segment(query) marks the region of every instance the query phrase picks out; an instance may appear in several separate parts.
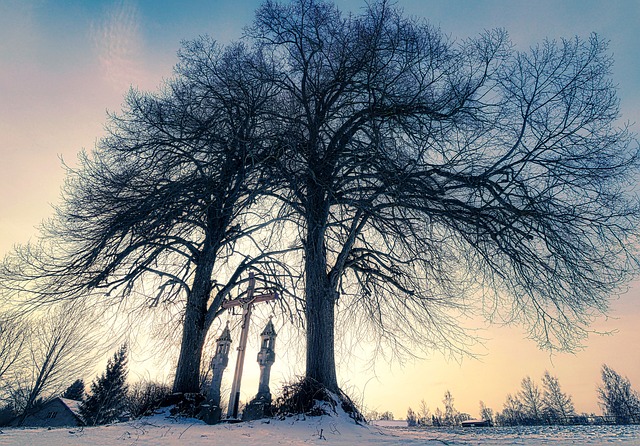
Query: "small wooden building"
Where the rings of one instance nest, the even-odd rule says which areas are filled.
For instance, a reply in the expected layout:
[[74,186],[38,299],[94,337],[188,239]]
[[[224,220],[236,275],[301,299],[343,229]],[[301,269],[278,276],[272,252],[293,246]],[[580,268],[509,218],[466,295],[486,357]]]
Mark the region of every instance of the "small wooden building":
[[491,427],[492,425],[491,420],[486,420],[473,419],[469,420],[466,420],[461,423],[462,427]]
[[36,412],[26,417],[22,425],[24,426],[43,427],[81,426],[85,424],[79,414],[79,409],[80,401],[72,400],[60,397],[56,397],[44,405]]

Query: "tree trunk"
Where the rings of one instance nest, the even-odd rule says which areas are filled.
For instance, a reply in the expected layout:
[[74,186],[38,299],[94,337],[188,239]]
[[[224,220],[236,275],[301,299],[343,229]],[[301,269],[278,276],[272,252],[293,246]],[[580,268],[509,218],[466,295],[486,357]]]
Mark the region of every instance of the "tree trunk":
[[324,238],[326,217],[324,211],[325,205],[318,200],[314,204],[312,199],[307,221],[307,233],[305,251],[306,258],[305,269],[305,306],[307,347],[306,358],[306,377],[314,379],[331,391],[338,392],[335,362],[334,346],[335,292],[332,288],[327,273],[327,262]]
[[187,299],[180,352],[173,387],[173,392],[188,393],[195,393],[200,392],[200,368],[203,348],[208,329],[206,322],[207,305],[211,288],[211,276],[215,260],[216,251],[213,247],[203,250],[200,262],[197,266],[191,292]]
[[[327,287],[318,286],[320,281],[311,280],[313,276],[326,275],[323,271],[310,271],[319,269],[315,265],[311,265],[307,258],[306,308],[305,312],[307,325],[306,330],[307,343],[306,364],[306,377],[314,379],[331,391],[338,392],[338,388],[335,362],[334,345],[334,306],[333,291]],[[324,282],[329,282],[325,277]]]
[[186,307],[180,353],[173,386],[173,392],[178,393],[196,393],[200,391],[200,369],[202,353],[206,332],[204,325],[205,314],[202,311],[198,301],[202,298],[189,298]]

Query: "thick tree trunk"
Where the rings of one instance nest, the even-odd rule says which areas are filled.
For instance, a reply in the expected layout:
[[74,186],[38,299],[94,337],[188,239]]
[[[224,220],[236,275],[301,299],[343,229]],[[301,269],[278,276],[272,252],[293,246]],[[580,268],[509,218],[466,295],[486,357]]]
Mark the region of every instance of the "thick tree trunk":
[[[335,362],[334,345],[334,306],[333,291],[325,287],[319,286],[317,281],[307,282],[306,291],[306,327],[307,343],[306,366],[306,377],[314,379],[330,390],[337,392],[338,388]],[[307,261],[307,280],[311,279],[314,273],[310,273],[309,269],[316,269]],[[318,271],[323,275],[323,271]]]
[[338,392],[334,350],[334,319],[335,292],[331,287],[329,278],[327,274],[327,262],[324,236],[326,225],[323,209],[324,205],[318,202],[316,206],[312,205],[307,220],[307,233],[305,251],[306,258],[305,269],[305,295],[306,305],[305,309],[307,346],[306,359],[306,377],[314,379],[331,391]]
[[215,259],[216,250],[210,247],[203,251],[200,262],[196,268],[195,276],[191,291],[186,303],[180,352],[173,387],[173,392],[190,393],[196,393],[200,391],[200,370],[203,347],[208,328],[206,321],[208,300],[211,289],[211,276]]
[[188,393],[196,393],[200,391],[200,369],[202,353],[206,332],[204,324],[206,305],[204,313],[199,302],[202,298],[190,298],[186,306],[180,353],[173,385],[173,392]]

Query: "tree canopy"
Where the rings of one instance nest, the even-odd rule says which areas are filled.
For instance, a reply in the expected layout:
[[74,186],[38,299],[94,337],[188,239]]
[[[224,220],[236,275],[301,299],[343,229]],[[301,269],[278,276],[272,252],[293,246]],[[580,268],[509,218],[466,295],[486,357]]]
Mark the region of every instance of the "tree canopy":
[[488,316],[520,320],[542,347],[570,349],[585,336],[592,316],[606,310],[607,298],[637,272],[635,252],[638,217],[638,198],[632,193],[638,171],[638,144],[626,127],[618,127],[618,101],[610,77],[611,59],[600,37],[545,42],[527,51],[516,51],[504,31],[490,31],[468,41],[453,42],[427,23],[403,17],[401,11],[383,1],[370,4],[360,15],[343,16],[333,3],[301,0],[289,3],[264,2],[249,33],[264,54],[280,63],[270,81],[277,86],[280,108],[274,119],[281,125],[277,171],[286,182],[281,202],[293,212],[303,250],[305,316],[307,332],[307,376],[336,389],[334,358],[335,306],[345,309],[345,320],[362,331],[365,327],[400,351],[424,346],[464,351],[465,334],[454,314],[481,307]]

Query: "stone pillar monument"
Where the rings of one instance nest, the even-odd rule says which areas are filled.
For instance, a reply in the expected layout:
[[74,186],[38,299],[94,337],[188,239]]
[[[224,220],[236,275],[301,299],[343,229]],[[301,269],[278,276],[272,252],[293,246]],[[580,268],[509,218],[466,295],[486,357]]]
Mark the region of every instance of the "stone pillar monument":
[[260,367],[260,379],[258,392],[256,396],[245,408],[243,415],[243,420],[253,420],[261,418],[271,415],[271,395],[269,385],[271,367],[275,361],[275,340],[277,335],[271,319],[270,319],[265,328],[261,334],[261,348],[257,356],[257,360]]
[[269,385],[271,367],[275,361],[275,340],[277,335],[272,322],[270,318],[269,321],[261,334],[261,348],[257,356],[257,360],[259,364],[261,373],[260,374],[259,388],[255,400],[261,400],[271,404],[271,395]]
[[216,341],[216,352],[211,362],[212,375],[211,384],[209,388],[207,401],[209,406],[203,415],[203,420],[209,424],[214,424],[220,421],[221,417],[221,412],[220,403],[221,397],[220,390],[223,373],[228,364],[228,359],[231,341],[232,343],[228,322],[221,335]]

